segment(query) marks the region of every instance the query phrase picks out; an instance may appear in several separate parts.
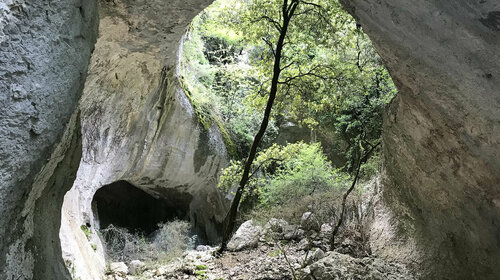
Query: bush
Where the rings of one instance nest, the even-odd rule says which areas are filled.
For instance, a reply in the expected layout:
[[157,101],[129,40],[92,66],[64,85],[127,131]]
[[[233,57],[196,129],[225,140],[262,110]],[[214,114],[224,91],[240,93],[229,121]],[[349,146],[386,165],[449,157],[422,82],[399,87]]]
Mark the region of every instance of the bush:
[[297,144],[290,144],[289,146],[296,145],[300,150],[292,154],[284,160],[280,167],[269,177],[268,184],[261,188],[260,199],[261,206],[284,205],[296,201],[305,196],[325,192],[331,189],[336,188],[343,187],[348,178],[346,175],[333,169],[323,153],[319,144],[307,144],[299,143]]
[[303,213],[308,212],[314,212],[316,218],[320,224],[331,222],[333,217],[336,215],[336,211],[340,206],[344,189],[336,188],[330,190],[327,192],[316,193],[311,195],[306,195],[297,199],[291,203],[276,205],[266,205],[268,206],[259,205],[242,217],[243,220],[253,219],[257,223],[263,225],[272,218],[283,219],[292,224],[300,224]]
[[[284,146],[280,146],[275,144],[265,150],[259,152],[252,165],[251,176],[245,189],[244,198],[244,202],[254,204],[258,204],[262,206],[283,205],[293,201],[301,197],[319,192],[323,192],[329,189],[342,186],[348,178],[348,176],[332,168],[331,164],[323,153],[319,143],[309,144],[299,142]],[[241,178],[243,169],[241,162],[232,161],[231,165],[223,170],[220,178],[219,187],[226,192],[236,186]]]
[[167,223],[159,224],[159,228],[153,242],[157,248],[164,252],[168,252],[174,254],[180,254],[189,247],[194,247],[193,238],[189,238],[190,224],[184,221],[175,220]]
[[101,230],[105,245],[107,256],[114,261],[130,261],[136,259],[153,259],[157,257],[157,253],[155,249],[151,244],[147,242],[144,236],[137,234],[130,233],[127,229],[115,226],[111,224],[105,229]]
[[194,244],[193,240],[189,236],[190,224],[184,221],[174,220],[174,221],[158,225],[159,228],[150,239],[139,233],[130,233],[127,229],[110,225],[105,229],[101,230],[102,235],[108,257],[114,261],[122,261],[127,262],[138,259],[147,261],[164,260],[170,260],[181,256],[183,251]]

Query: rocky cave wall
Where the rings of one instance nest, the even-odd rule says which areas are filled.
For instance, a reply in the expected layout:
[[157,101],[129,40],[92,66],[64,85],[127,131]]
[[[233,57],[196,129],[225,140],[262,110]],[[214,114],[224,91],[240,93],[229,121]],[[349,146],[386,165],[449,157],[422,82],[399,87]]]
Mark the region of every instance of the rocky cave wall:
[[[343,0],[344,5],[358,20],[370,37],[387,65],[400,92],[386,114],[384,133],[385,183],[372,232],[375,253],[391,258],[406,260],[423,279],[498,279],[499,273],[500,142],[499,89],[500,4],[493,0],[472,1]],[[71,184],[80,159],[81,144],[78,114],[74,110],[84,82],[87,65],[96,35],[97,17],[95,2],[78,0],[52,1],[7,0],[0,3],[0,143],[0,214],[0,279],[62,279],[70,277],[63,266],[57,234],[62,197]],[[97,141],[102,149],[86,149],[79,171],[99,178],[89,189],[109,182],[101,178],[127,178],[152,187],[157,184],[147,179],[157,177],[145,167],[163,162],[149,149],[159,137],[147,135],[132,143],[122,139],[128,134],[114,134],[110,132],[150,131],[139,126],[138,118],[149,118],[160,128],[168,110],[156,107],[162,85],[171,85],[176,45],[188,21],[210,1],[102,1],[106,5],[119,5],[134,17],[128,19],[120,18],[120,12],[109,8],[108,26],[118,25],[109,35],[110,51],[94,57],[93,65],[109,66],[110,71],[94,72],[94,83],[101,83],[105,90],[82,102],[87,126],[96,128]],[[100,125],[98,115],[91,117],[91,106],[122,112],[105,127]],[[128,168],[118,170],[96,171],[107,153],[116,155],[113,159],[124,161]],[[116,94],[125,84],[124,77],[137,94],[126,93],[127,98]],[[164,98],[179,98],[171,104],[188,104],[178,92]],[[71,190],[67,196],[78,208],[81,201]],[[188,115],[191,109],[179,105],[174,107]],[[112,58],[115,54],[124,58],[123,64]],[[162,51],[168,55],[166,59],[156,59]],[[165,150],[175,152],[174,145],[166,145]],[[83,220],[87,217],[73,216],[65,219]],[[132,169],[145,171],[132,177]],[[135,43],[126,36],[142,37]],[[170,127],[177,129],[184,121]],[[174,173],[178,166],[168,166]],[[132,154],[120,155],[127,150]],[[87,141],[90,134],[82,138]]]
[[[219,224],[224,219],[227,202],[216,189],[219,171],[228,164],[228,158],[221,134],[215,124],[207,131],[199,122],[187,97],[181,88],[177,71],[179,45],[188,25],[194,16],[206,6],[209,1],[146,1],[116,0],[99,2],[99,35],[89,67],[88,76],[80,103],[82,130],[82,158],[74,185],[66,195],[63,207],[63,224],[60,234],[64,258],[76,277],[88,277],[98,279],[105,266],[103,250],[94,231],[100,227],[94,216],[91,203],[95,193],[102,187],[120,181],[125,181],[155,197],[167,202],[171,207],[188,208],[188,217],[199,237],[204,241],[215,242],[219,237]],[[79,227],[87,223],[94,235],[89,243]]]
[[67,273],[62,263],[61,252],[57,235],[60,222],[60,208],[64,194],[74,179],[81,153],[81,144],[79,134],[78,114],[75,109],[82,90],[92,49],[96,39],[98,22],[96,1],[69,0],[64,1],[8,0],[0,3],[0,279],[56,279],[55,274],[64,277]]
[[342,0],[345,7],[361,24],[385,62],[399,90],[398,95],[387,110],[384,121],[383,140],[385,179],[376,221],[372,230],[373,247],[376,253],[387,257],[406,261],[422,279],[500,279],[500,21],[500,3],[495,0],[470,1]]

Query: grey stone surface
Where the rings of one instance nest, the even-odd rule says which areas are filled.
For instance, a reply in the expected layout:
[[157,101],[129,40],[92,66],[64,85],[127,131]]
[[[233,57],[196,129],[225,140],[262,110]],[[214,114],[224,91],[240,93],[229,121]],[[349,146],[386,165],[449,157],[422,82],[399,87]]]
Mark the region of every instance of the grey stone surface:
[[274,239],[276,238],[282,240],[299,240],[303,237],[304,231],[296,225],[290,225],[289,223],[282,219],[271,218],[265,225],[263,229],[263,234],[264,236],[260,239],[266,239],[265,235]]
[[[500,36],[498,23],[499,3],[493,0],[472,1],[342,0],[368,33],[388,67],[400,91],[386,115],[384,133],[385,186],[376,216],[378,221],[372,231],[373,249],[382,256],[405,261],[424,279],[499,279],[500,240],[500,165],[499,54]],[[59,1],[7,0],[0,3],[0,235],[0,279],[63,279],[69,275],[63,271],[57,234],[62,196],[71,183],[80,155],[78,116],[74,111],[83,83],[97,25],[95,1],[71,0]],[[177,1],[116,1],[102,1],[102,11],[108,26],[117,26],[103,44],[109,43],[93,61],[93,78],[89,82],[93,91],[82,103],[83,127],[88,133],[83,136],[84,153],[80,173],[90,175],[91,185],[80,185],[90,191],[120,177],[160,195],[157,184],[171,183],[184,191],[202,187],[204,180],[190,181],[191,188],[179,183],[189,177],[178,163],[190,159],[186,164],[200,176],[214,173],[221,166],[203,149],[187,148],[219,137],[215,131],[204,136],[194,124],[184,125],[193,119],[188,102],[175,88],[175,53],[184,29],[193,16],[211,1],[205,0]],[[220,205],[219,197],[197,196],[212,205]],[[176,149],[179,139],[192,139],[185,143],[186,154]],[[176,175],[174,181],[158,175],[161,171]],[[166,162],[162,149],[178,158]],[[74,219],[79,222],[91,219],[84,216]],[[111,122],[103,127],[102,116]],[[111,169],[98,169],[106,163]],[[168,118],[178,120],[166,125]],[[152,125],[152,129],[143,127],[144,123]],[[176,134],[165,137],[171,130]],[[127,138],[143,140],[130,142]],[[114,164],[103,161],[113,159]]]
[[304,229],[306,231],[319,231],[320,229],[320,225],[316,218],[314,213],[310,212],[306,212],[302,215],[300,223],[303,230]]
[[125,263],[123,262],[114,262],[109,265],[109,268],[111,272],[120,276],[125,276],[128,274],[129,270],[129,269]]
[[131,275],[135,275],[141,273],[141,271],[145,268],[146,264],[143,262],[139,260],[134,260],[130,262],[128,268],[129,266],[129,272]]
[[243,223],[237,230],[232,237],[227,246],[229,251],[239,251],[245,249],[253,248],[257,246],[260,238],[264,230],[259,226],[254,225],[253,221],[250,220]]
[[78,142],[74,137],[75,122],[65,138],[69,142],[61,144],[58,150],[61,154],[55,154],[55,146],[61,138],[79,99],[85,78],[88,63],[97,32],[97,17],[96,2],[79,0],[51,1],[6,0],[0,2],[0,222],[0,279],[30,279],[36,272],[38,279],[52,279],[62,265],[57,235],[56,230],[60,224],[60,208],[63,196],[77,167],[73,163],[78,154]]
[[343,0],[346,7],[359,21],[385,62],[399,90],[398,94],[385,115],[383,138],[385,177],[383,183],[382,202],[377,213],[379,222],[371,240],[377,240],[372,247],[379,254],[398,259],[405,259],[423,279],[500,279],[500,273],[500,171],[500,59],[499,2],[494,0],[475,1]]
[[325,252],[319,248],[316,248],[308,257],[306,261],[307,265],[309,265],[321,259],[325,256]]
[[353,279],[366,280],[408,280],[415,279],[408,271],[405,267],[399,264],[387,262],[380,259],[372,258],[354,258],[348,255],[341,254],[334,252],[328,252],[326,255],[317,249],[313,256],[319,253],[319,259],[298,272],[300,279],[309,280],[349,280]]
[[[63,249],[64,258],[73,262],[76,275],[83,277],[104,268],[103,251],[94,251],[88,246],[74,246],[80,238],[64,231],[78,228],[83,224],[90,224],[93,229],[99,229],[98,218],[92,204],[94,193],[104,185],[123,180],[143,190],[154,197],[165,199],[172,208],[189,209],[187,216],[178,218],[189,218],[196,233],[203,241],[216,242],[219,237],[219,223],[223,221],[228,203],[216,189],[219,171],[229,163],[220,132],[215,124],[208,131],[199,122],[188,99],[180,85],[177,69],[179,46],[187,24],[209,1],[198,1],[171,2],[163,1],[134,1],[117,0],[99,2],[100,18],[99,35],[89,67],[89,72],[80,104],[82,128],[83,155],[73,188],[66,196],[63,208],[64,217],[68,218],[60,234],[63,243],[74,245]],[[96,255],[92,260],[88,260],[87,255]]]

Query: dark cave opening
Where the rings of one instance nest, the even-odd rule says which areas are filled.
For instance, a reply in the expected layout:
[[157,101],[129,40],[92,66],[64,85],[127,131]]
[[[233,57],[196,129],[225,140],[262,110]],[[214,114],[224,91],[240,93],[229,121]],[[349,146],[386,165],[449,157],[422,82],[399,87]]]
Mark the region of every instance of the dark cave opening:
[[126,181],[118,181],[104,186],[98,190],[93,197],[92,206],[94,210],[94,215],[101,229],[107,228],[110,224],[127,229],[130,232],[148,235],[158,229],[158,224],[174,220],[175,219],[187,220],[188,217],[189,203],[181,203],[172,196],[172,199],[156,198],[139,188]]

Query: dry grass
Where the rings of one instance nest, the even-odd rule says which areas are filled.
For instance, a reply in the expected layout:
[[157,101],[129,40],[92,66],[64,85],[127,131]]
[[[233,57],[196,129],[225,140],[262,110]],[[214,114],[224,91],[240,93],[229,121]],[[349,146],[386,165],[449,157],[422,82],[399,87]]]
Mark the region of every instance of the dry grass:
[[176,220],[174,221],[158,225],[159,229],[150,237],[146,237],[141,234],[135,234],[130,232],[126,229],[110,225],[107,228],[100,231],[102,235],[108,258],[113,261],[121,261],[128,262],[132,260],[155,261],[161,260],[162,261],[170,260],[181,256],[184,250],[194,245],[194,238],[189,237],[190,226],[188,222]]
[[[300,224],[303,213],[308,212],[314,213],[313,217],[319,225],[327,223],[334,225],[337,220],[341,210],[342,197],[345,191],[343,188],[338,188],[325,192],[317,193],[310,195],[304,196],[291,203],[264,208],[258,207],[241,217],[242,221],[252,219],[259,225],[263,225],[272,218],[284,219],[291,224]],[[365,206],[363,209],[362,195],[358,192],[354,190],[349,197],[344,216],[344,222],[337,235],[336,242],[341,243],[348,239],[352,246],[345,253],[349,254],[355,257],[370,255],[368,239],[365,227],[367,222],[368,214]]]

